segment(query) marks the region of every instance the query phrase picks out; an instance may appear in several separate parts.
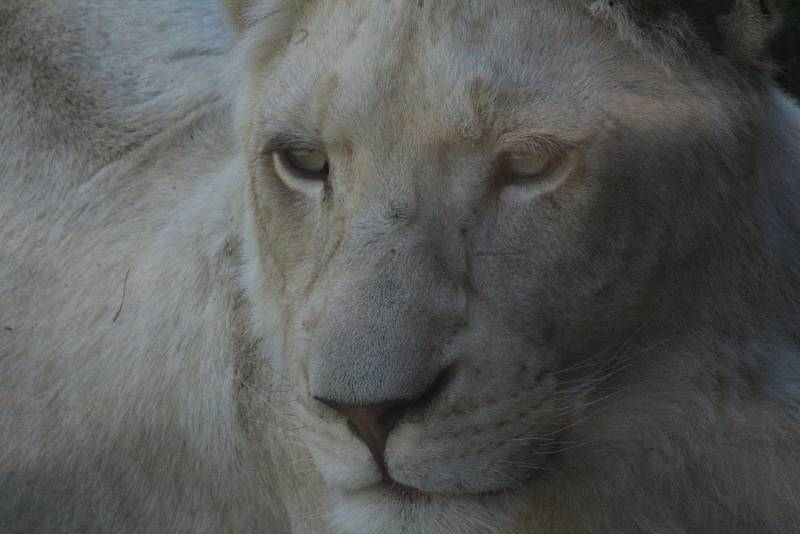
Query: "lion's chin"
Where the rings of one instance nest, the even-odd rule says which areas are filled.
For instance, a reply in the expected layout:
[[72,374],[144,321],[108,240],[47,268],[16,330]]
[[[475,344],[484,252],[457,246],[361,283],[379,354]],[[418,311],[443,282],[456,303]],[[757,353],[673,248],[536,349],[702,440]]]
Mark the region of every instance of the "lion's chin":
[[332,517],[333,525],[341,532],[393,532],[402,531],[422,533],[458,532],[462,533],[487,532],[488,524],[498,528],[507,525],[520,499],[519,493],[509,490],[495,491],[478,494],[440,494],[427,492],[393,482],[383,482],[352,492],[340,492],[336,495]]

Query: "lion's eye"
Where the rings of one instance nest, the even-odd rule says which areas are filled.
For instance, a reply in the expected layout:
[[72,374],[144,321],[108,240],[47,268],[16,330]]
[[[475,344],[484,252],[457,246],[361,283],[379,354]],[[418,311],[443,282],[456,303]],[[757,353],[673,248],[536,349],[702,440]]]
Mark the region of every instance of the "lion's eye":
[[330,170],[329,161],[326,153],[320,150],[300,148],[285,148],[271,151],[275,171],[286,185],[296,191],[315,197],[327,184]]
[[578,152],[570,147],[547,147],[541,150],[532,150],[528,152],[509,152],[501,155],[496,178],[507,194],[507,198],[515,200],[534,198],[542,194],[556,189],[575,172],[578,159]]
[[312,179],[324,179],[328,173],[328,161],[327,156],[324,152],[317,150],[303,149],[282,150],[281,155],[285,170],[296,176]]
[[510,178],[518,180],[535,179],[545,175],[550,168],[553,160],[550,156],[520,153],[512,153],[507,155],[506,162],[506,172],[510,174]]

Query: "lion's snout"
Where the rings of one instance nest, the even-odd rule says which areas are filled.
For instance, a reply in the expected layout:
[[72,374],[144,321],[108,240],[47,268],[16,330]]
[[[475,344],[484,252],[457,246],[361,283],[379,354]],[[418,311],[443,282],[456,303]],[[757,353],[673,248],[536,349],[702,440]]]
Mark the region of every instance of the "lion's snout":
[[337,411],[346,418],[348,426],[355,436],[366,444],[379,467],[385,480],[390,480],[385,462],[385,450],[389,435],[406,413],[414,409],[420,409],[438,396],[445,387],[451,374],[447,368],[442,372],[423,394],[415,398],[403,398],[384,401],[372,404],[347,404],[318,397],[316,399]]

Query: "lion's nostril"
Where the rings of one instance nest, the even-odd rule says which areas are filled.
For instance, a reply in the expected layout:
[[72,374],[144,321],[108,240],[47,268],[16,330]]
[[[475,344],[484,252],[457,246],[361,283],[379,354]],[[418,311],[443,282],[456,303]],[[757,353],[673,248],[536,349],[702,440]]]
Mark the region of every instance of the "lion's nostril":
[[406,401],[388,402],[370,405],[356,405],[340,403],[323,399],[317,399],[334,409],[346,417],[350,428],[368,447],[376,461],[383,467],[384,463],[384,452],[393,421],[386,417],[389,412],[393,412],[405,405]]
[[423,395],[413,399],[402,399],[361,404],[347,403],[319,397],[314,398],[337,411],[347,418],[349,429],[366,444],[377,463],[385,472],[385,464],[384,453],[389,435],[397,422],[408,409],[428,403],[441,392],[451,374],[449,369],[442,372],[426,391]]

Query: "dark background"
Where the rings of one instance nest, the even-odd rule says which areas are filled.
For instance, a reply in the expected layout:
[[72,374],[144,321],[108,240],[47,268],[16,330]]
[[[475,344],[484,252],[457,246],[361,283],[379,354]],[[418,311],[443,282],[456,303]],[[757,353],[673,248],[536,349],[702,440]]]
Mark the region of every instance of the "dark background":
[[800,0],[787,0],[786,5],[786,17],[784,29],[774,43],[774,55],[778,63],[778,78],[785,88],[800,99]]

